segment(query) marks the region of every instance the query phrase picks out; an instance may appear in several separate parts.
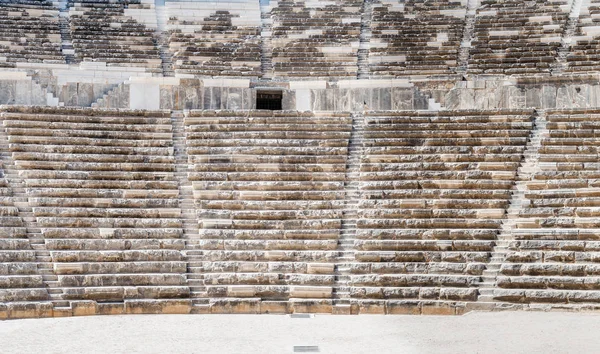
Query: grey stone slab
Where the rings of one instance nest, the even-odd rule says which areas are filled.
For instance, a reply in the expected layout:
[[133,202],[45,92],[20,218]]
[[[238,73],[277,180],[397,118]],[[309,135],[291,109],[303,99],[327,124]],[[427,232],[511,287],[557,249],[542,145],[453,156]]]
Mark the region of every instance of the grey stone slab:
[[17,99],[16,94],[16,81],[12,80],[8,80],[4,81],[0,81],[0,104],[15,104]]

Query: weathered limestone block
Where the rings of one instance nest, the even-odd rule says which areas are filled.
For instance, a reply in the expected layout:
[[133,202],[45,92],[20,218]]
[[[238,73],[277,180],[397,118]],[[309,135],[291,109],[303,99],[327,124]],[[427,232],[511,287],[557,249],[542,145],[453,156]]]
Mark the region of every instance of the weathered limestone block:
[[290,289],[290,296],[297,298],[330,298],[332,295],[332,291],[333,291],[331,287],[315,286],[291,286]]
[[421,301],[406,301],[388,300],[386,303],[387,310],[387,314],[413,315],[421,314]]
[[229,298],[222,299],[210,299],[210,313],[217,314],[257,314],[261,313],[261,300],[257,298],[247,298],[243,299]]
[[290,305],[291,313],[332,313],[333,306],[332,304],[332,300],[320,299],[322,300],[304,299],[299,299],[293,298],[289,301]]
[[40,288],[29,288],[25,287],[21,289],[0,289],[0,301],[5,302],[33,301],[41,301],[48,300],[48,293],[46,289],[40,284]]
[[54,250],[101,250],[105,251],[112,250],[128,250],[137,249],[141,250],[162,249],[170,249],[181,250],[185,248],[185,244],[183,240],[174,239],[160,240],[153,239],[139,240],[85,240],[83,243],[82,240],[72,240],[58,239],[60,240],[47,239],[45,242],[47,249]]
[[51,251],[50,254],[54,262],[121,262],[144,261],[178,261],[182,260],[182,254],[177,250],[128,250],[124,251]]
[[176,300],[125,300],[125,313],[130,314],[188,314],[191,310],[191,300],[187,299],[180,299]]
[[53,312],[52,303],[48,302],[12,302],[6,304],[8,313],[8,318],[16,319],[23,318],[32,318],[53,317]]
[[453,315],[457,314],[457,303],[437,302],[423,302],[421,305],[421,314],[426,315]]
[[37,274],[37,263],[24,263],[18,262],[20,263],[0,263],[0,277],[3,275],[33,275]]
[[185,276],[180,274],[99,274],[97,275],[59,275],[58,280],[61,285],[65,287],[84,287],[107,286],[127,286],[162,285],[174,285],[185,284]]
[[386,301],[368,300],[359,300],[354,303],[358,306],[358,314],[378,314],[382,315],[386,313]]
[[261,314],[286,314],[291,312],[290,307],[290,303],[286,301],[266,301],[262,300],[260,304],[260,308]]
[[113,274],[118,273],[186,273],[186,262],[176,262],[172,261],[170,262],[125,262],[103,263],[90,263],[86,262],[80,263],[53,263],[54,273],[58,275],[75,274],[102,274],[109,273]]

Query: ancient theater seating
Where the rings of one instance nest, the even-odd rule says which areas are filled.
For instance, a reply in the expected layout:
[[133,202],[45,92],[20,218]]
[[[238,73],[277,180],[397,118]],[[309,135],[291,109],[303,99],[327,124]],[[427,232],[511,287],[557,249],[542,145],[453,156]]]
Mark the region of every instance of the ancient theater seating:
[[3,112],[3,121],[9,140],[9,147],[16,166],[25,182],[26,191],[36,222],[50,254],[57,281],[47,285],[62,292],[61,301],[93,300],[102,303],[124,304],[133,313],[137,307],[152,306],[159,308],[178,303],[176,299],[188,297],[189,293],[185,278],[186,266],[180,251],[184,248],[182,225],[178,203],[178,185],[174,177],[172,137],[169,112],[156,111],[104,111],[84,109],[62,109],[9,107]]
[[167,15],[169,19],[168,27],[170,31],[169,48],[173,55],[174,68],[176,73],[200,76],[260,76],[261,54],[261,48],[260,27],[261,23],[259,1],[245,1],[194,2],[184,1],[166,1]]
[[71,36],[77,60],[88,62],[104,62],[108,66],[139,67],[145,68],[150,72],[162,72],[161,61],[158,48],[156,47],[155,30],[137,21],[133,17],[125,15],[125,10],[140,8],[147,5],[141,4],[141,0],[117,0],[113,1],[101,0],[69,0],[70,10]]
[[600,235],[600,191],[598,182],[600,177],[598,131],[600,124],[600,110],[547,111],[547,134],[543,135],[539,152],[538,170],[526,184],[525,202],[516,222],[516,228],[511,232],[515,239],[510,245],[497,282],[497,288],[494,292],[496,300],[529,303],[535,302],[572,304],[600,302],[600,267],[599,263]]
[[397,303],[421,305],[438,301],[476,301],[478,293],[477,285],[489,259],[509,201],[516,174],[532,125],[531,111],[446,111],[436,112],[398,111],[394,112],[371,112],[365,115],[364,150],[361,156],[357,229],[355,245],[355,259],[349,284],[352,299],[382,306],[386,300],[388,314]]
[[[27,315],[27,309],[31,309],[32,302],[36,302],[48,300],[48,293],[44,285],[42,276],[39,271],[35,253],[27,237],[26,228],[12,197],[12,191],[5,176],[0,164],[0,304],[10,303],[12,312],[11,317],[31,317],[31,311]],[[0,306],[0,319],[2,310]]]
[[374,1],[371,25],[372,35],[370,42],[369,65],[370,71],[374,77],[387,76],[392,77],[402,75],[448,74],[457,66],[458,51],[463,33],[466,11],[465,7],[461,2],[444,0],[432,1],[417,0],[401,1],[385,1]]
[[473,74],[525,74],[548,73],[552,65],[556,60],[557,50],[561,43],[561,38],[568,15],[570,7],[567,0],[548,1],[544,0],[527,1],[515,0],[502,1],[498,0],[482,0],[481,6],[477,9],[474,32],[474,38],[471,44],[470,56],[468,64],[468,71]]
[[569,53],[567,56],[567,71],[575,72],[588,71],[597,71],[600,67],[597,62],[600,58],[600,33],[599,29],[600,17],[600,0],[590,0],[587,7],[584,7],[580,15],[575,35],[573,35]]
[[308,77],[312,78],[327,77],[356,77],[358,69],[357,64],[361,16],[360,12],[363,1],[351,0],[316,1],[286,1],[272,2],[272,45],[273,49],[272,60],[275,76],[280,77]]
[[58,9],[49,1],[16,0],[0,2],[0,67],[14,67],[16,62],[39,63],[65,63],[65,59],[61,52],[61,41],[58,14]]
[[232,303],[243,300],[253,308],[262,300],[261,311],[283,311],[289,298],[296,305],[319,312],[331,312],[331,301],[334,265],[341,223],[348,142],[352,125],[349,114],[284,111],[193,111],[185,120],[189,161],[194,170],[188,175],[193,184],[200,228],[200,240],[188,250],[189,266],[203,278],[206,289],[205,297],[210,297],[215,307],[223,297]]

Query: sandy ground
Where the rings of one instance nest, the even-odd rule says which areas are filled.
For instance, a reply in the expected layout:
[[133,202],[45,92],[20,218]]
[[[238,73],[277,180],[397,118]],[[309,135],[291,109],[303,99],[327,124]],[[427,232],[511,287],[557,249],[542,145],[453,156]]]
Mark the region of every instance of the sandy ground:
[[472,313],[459,317],[417,316],[341,316],[319,315],[309,318],[296,318],[280,315],[171,315],[109,316],[0,321],[0,353],[242,353],[294,353],[294,346],[317,346],[320,353],[534,353],[600,353],[600,314],[552,312],[488,312],[484,313]]

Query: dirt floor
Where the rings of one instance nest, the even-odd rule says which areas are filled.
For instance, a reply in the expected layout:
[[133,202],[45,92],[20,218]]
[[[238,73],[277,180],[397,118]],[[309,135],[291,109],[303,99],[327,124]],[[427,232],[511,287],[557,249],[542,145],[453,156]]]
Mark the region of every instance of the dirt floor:
[[249,353],[284,353],[305,352],[334,353],[594,353],[600,352],[600,313],[534,312],[485,312],[456,317],[422,316],[378,316],[374,315],[346,316],[317,315],[307,318],[279,315],[156,315],[88,317],[0,321],[0,353]]

